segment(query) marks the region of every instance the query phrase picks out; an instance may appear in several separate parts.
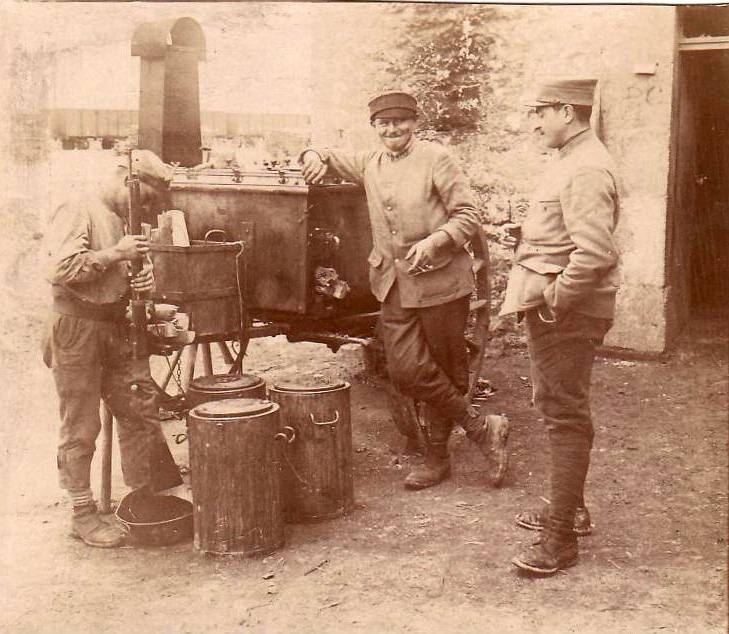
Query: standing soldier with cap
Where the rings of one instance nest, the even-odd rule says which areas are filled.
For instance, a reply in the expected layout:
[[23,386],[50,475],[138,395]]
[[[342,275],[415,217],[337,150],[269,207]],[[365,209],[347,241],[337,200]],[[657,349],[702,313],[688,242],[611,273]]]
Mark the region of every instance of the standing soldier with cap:
[[[594,433],[589,404],[590,377],[596,351],[612,324],[618,280],[618,253],[614,238],[618,212],[617,172],[611,156],[589,126],[596,79],[551,80],[540,86],[527,106],[533,108],[535,131],[543,137],[547,147],[557,149],[557,155],[536,188],[517,248],[501,315],[514,313],[526,318],[535,406],[547,426],[551,456],[551,501],[542,511],[521,514],[517,519],[519,525],[544,531],[541,540],[511,561],[520,569],[545,576],[575,564],[578,556],[577,533],[587,533],[583,495]],[[582,510],[576,522],[576,509]]]
[[[53,309],[50,329],[44,344],[44,361],[52,368],[59,400],[61,422],[57,460],[61,487],[67,490],[73,506],[71,534],[92,546],[109,548],[121,545],[125,535],[121,527],[100,517],[90,489],[90,468],[100,427],[100,398],[104,400],[117,420],[121,462],[125,483],[142,494],[153,492],[153,462],[168,447],[160,428],[156,392],[150,377],[148,358],[132,359],[125,316],[130,291],[145,292],[152,289],[154,281],[147,238],[142,235],[125,235],[125,222],[129,209],[129,192],[126,185],[127,169],[123,160],[94,192],[78,195],[56,209],[50,220],[47,276],[52,285]],[[155,207],[165,198],[173,170],[148,150],[133,151],[132,169],[139,175],[142,207]],[[141,272],[129,281],[129,262],[145,258]]]
[[425,403],[431,439],[424,463],[414,468],[404,481],[407,489],[423,489],[437,484],[450,476],[450,462],[447,444],[453,425],[461,425],[490,461],[489,478],[493,486],[500,486],[506,473],[508,424],[506,417],[478,415],[469,408],[465,394],[468,389],[467,349],[464,336],[469,310],[469,299],[474,287],[471,259],[464,246],[478,229],[480,221],[467,180],[443,146],[417,141],[413,136],[417,123],[417,103],[411,95],[401,92],[387,92],[369,102],[370,120],[383,145],[381,149],[350,154],[336,150],[304,150],[300,156],[306,182],[317,183],[329,172],[365,186],[373,235],[373,249],[369,256],[371,290],[381,304],[381,326],[390,379],[402,393]]

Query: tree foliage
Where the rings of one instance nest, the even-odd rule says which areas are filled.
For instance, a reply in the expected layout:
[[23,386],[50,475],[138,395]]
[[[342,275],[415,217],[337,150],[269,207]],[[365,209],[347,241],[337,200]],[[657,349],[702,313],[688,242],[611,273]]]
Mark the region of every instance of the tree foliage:
[[381,54],[380,62],[391,83],[414,93],[420,105],[421,129],[454,133],[479,130],[482,120],[482,101],[488,78],[489,47],[494,41],[483,31],[487,22],[496,17],[496,8],[480,5],[402,4],[391,8],[401,27],[399,31],[400,37],[396,45]]

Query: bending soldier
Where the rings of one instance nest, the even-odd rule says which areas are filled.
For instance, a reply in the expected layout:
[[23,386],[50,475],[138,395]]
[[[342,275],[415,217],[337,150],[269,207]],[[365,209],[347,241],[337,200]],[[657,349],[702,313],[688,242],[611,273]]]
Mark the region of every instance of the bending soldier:
[[[57,461],[61,487],[67,491],[73,506],[71,534],[91,546],[112,547],[120,545],[125,537],[121,527],[100,517],[90,488],[90,468],[100,427],[100,398],[108,405],[117,421],[122,470],[125,483],[142,494],[153,492],[152,463],[162,450],[168,451],[159,423],[156,390],[151,381],[148,358],[132,359],[125,314],[131,289],[140,292],[150,291],[154,283],[152,267],[147,256],[149,245],[144,235],[125,235],[125,222],[129,207],[129,193],[126,184],[127,170],[123,161],[97,187],[72,198],[55,210],[50,221],[47,277],[52,286],[53,308],[50,331],[44,343],[44,361],[52,368],[59,400],[61,422]],[[148,150],[133,151],[133,168],[139,175],[142,207],[152,209],[165,199],[173,170]],[[130,261],[144,259],[142,270],[129,282]]]

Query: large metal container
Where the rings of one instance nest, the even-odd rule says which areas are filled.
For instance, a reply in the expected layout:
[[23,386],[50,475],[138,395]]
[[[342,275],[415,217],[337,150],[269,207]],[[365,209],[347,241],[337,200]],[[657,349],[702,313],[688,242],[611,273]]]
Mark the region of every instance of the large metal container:
[[284,447],[283,479],[284,483],[285,517],[288,522],[310,522],[338,517],[352,509],[354,502],[352,447],[349,383],[338,381],[330,382],[310,377],[297,377],[279,381],[269,388],[269,398],[281,407],[281,423],[295,429],[295,440]]
[[279,438],[288,439],[280,429],[279,408],[277,404],[261,399],[226,399],[201,404],[190,411],[188,421],[191,479],[193,499],[194,543],[196,549],[207,554],[221,556],[248,556],[268,553],[282,546],[284,539],[284,522]]
[[236,398],[243,398],[266,399],[266,385],[264,380],[256,375],[248,374],[218,374],[216,375],[208,375],[196,378],[191,382],[186,395],[190,410],[201,403],[212,401]]
[[[378,305],[370,290],[367,259],[372,243],[370,225],[364,190],[356,185],[336,183],[310,187],[303,182],[300,171],[290,169],[244,172],[230,168],[197,171],[178,169],[171,185],[171,201],[173,207],[184,211],[190,238],[201,239],[211,229],[224,229],[228,240],[243,240],[246,245],[245,253],[247,306],[260,314],[292,313],[318,318],[324,318],[375,311]],[[332,268],[349,287],[348,295],[339,299],[317,292],[316,273],[318,267]]]

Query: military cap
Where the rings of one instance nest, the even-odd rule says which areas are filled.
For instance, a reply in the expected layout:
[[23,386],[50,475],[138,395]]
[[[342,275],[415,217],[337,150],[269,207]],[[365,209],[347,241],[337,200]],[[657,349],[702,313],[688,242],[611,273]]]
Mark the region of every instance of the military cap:
[[396,117],[411,118],[417,115],[417,102],[415,98],[408,94],[403,92],[387,92],[376,97],[369,102],[370,120],[380,117]]
[[[153,151],[142,149],[132,149],[132,171],[138,174],[140,181],[148,184],[151,186],[164,189],[167,188],[174,175],[174,169],[171,165],[165,164]],[[119,157],[118,166],[128,168],[128,154]]]
[[538,107],[553,104],[566,104],[592,106],[597,79],[551,79],[538,84],[527,100],[524,105],[530,107]]

